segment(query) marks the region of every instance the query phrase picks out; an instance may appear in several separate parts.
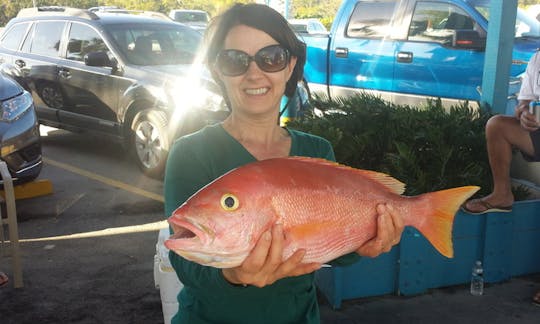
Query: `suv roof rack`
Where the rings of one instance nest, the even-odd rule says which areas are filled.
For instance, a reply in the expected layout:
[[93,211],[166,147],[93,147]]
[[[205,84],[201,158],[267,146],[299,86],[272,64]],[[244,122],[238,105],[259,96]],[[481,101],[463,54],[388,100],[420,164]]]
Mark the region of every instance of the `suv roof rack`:
[[74,8],[70,7],[54,6],[44,6],[42,7],[37,7],[27,8],[21,9],[17,15],[17,17],[23,17],[46,16],[75,16],[88,19],[95,20],[100,19],[96,14],[85,9]]
[[103,13],[129,14],[151,17],[169,21],[173,21],[173,19],[163,13],[154,11],[141,10],[137,10],[125,9],[120,7],[114,6],[100,6],[98,7],[93,7],[88,10],[92,12]]

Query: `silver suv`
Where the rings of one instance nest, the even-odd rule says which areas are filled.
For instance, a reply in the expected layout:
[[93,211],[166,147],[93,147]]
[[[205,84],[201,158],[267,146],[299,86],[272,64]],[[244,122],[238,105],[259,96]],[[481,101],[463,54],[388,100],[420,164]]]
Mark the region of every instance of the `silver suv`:
[[224,119],[229,114],[218,87],[199,64],[193,64],[201,41],[201,34],[186,26],[175,22],[124,13],[92,12],[87,10],[59,7],[25,8],[6,25],[4,32],[0,39],[0,70],[16,79],[32,95],[40,124],[76,131],[90,131],[108,135],[123,142],[134,154],[135,160],[145,173],[158,178],[162,176],[169,148],[174,138],[199,128],[203,125]]

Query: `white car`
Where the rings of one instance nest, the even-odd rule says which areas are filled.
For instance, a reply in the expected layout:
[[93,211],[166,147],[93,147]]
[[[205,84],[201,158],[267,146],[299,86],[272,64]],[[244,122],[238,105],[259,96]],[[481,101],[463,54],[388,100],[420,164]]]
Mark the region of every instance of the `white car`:
[[204,30],[209,22],[210,18],[209,14],[205,11],[201,10],[190,10],[176,9],[169,12],[169,17],[175,21],[182,23],[191,27],[197,30]]
[[533,5],[529,7],[526,9],[526,13],[532,17],[535,18],[540,21],[540,4],[536,5]]
[[320,20],[313,18],[307,18],[305,19],[289,19],[288,21],[291,26],[296,33],[320,34],[328,34],[327,28],[322,24]]

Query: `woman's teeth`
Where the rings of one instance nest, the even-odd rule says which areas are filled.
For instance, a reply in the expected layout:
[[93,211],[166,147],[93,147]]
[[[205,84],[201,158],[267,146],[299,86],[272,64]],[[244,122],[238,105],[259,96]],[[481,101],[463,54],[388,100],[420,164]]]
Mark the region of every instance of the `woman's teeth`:
[[246,89],[245,92],[246,94],[251,95],[258,95],[265,94],[268,90],[268,88],[259,88],[257,89]]

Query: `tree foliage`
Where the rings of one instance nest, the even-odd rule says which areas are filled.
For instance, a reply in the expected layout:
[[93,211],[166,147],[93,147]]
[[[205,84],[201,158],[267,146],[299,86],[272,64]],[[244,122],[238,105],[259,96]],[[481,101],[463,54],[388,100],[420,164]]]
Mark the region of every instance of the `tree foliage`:
[[[166,14],[172,9],[196,9],[208,11],[212,17],[237,2],[245,3],[254,2],[254,0],[16,0],[0,0],[0,26],[4,26],[11,18],[15,17],[20,9],[34,6],[67,6],[79,8],[88,8],[98,6],[116,6],[128,9],[158,11]],[[329,28],[333,20],[335,14],[342,0],[288,0],[291,4],[291,17],[300,18],[318,18]],[[539,3],[538,0],[519,0],[518,4],[523,7]]]

